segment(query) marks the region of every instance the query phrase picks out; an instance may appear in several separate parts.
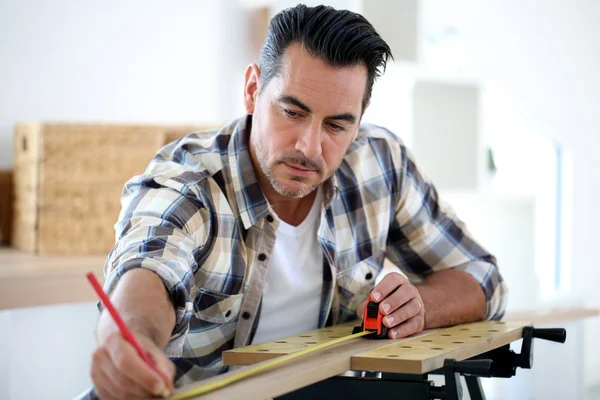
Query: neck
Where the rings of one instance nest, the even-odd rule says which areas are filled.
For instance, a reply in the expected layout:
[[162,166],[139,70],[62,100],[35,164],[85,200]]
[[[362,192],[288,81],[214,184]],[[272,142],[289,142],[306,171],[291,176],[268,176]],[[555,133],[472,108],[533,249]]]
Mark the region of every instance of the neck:
[[[283,196],[276,192],[275,191],[276,196],[270,196],[265,193],[265,195],[280,219],[293,226],[298,226],[307,217],[316,198],[317,190],[316,190],[303,198],[298,199],[294,198],[290,198]],[[268,181],[267,185],[274,191]]]

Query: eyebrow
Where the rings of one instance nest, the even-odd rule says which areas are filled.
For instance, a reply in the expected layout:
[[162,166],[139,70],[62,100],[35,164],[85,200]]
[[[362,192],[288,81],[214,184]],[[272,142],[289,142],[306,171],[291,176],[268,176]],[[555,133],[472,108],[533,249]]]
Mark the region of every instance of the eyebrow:
[[[278,102],[289,104],[296,106],[306,112],[311,114],[312,110],[309,107],[296,98],[297,97],[287,95],[283,95],[278,98]],[[333,120],[343,120],[353,124],[356,122],[356,117],[351,113],[342,113],[326,117],[326,119]]]

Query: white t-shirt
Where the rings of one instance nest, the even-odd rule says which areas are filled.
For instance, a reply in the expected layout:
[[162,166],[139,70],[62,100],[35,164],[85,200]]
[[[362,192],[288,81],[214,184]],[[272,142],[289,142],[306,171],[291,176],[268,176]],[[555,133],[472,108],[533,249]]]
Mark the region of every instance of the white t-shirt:
[[323,253],[317,239],[322,203],[322,191],[319,187],[313,204],[306,218],[297,226],[290,225],[280,220],[273,252],[268,267],[266,281],[264,286],[262,304],[258,326],[252,343],[259,343],[305,332],[318,328],[318,323],[321,301],[323,278]]

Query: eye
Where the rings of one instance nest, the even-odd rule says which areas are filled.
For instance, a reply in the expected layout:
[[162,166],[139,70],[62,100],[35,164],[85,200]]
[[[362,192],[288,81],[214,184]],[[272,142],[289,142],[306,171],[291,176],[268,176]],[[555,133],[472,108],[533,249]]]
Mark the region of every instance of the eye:
[[338,132],[343,132],[347,129],[346,128],[340,125],[332,123],[328,123],[328,125],[331,131]]
[[289,109],[285,109],[284,107],[283,111],[286,116],[291,119],[294,119],[300,117],[300,114],[296,112]]

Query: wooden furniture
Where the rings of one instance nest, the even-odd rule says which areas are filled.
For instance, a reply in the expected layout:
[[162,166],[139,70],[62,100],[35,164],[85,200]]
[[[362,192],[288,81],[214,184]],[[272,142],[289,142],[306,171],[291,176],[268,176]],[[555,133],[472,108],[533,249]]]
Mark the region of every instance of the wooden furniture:
[[84,256],[76,257],[54,256],[38,256],[6,248],[0,248],[0,309],[5,309],[76,302],[96,301],[97,297],[85,277],[86,272],[92,271],[102,283],[104,279],[103,274],[104,256]]
[[73,255],[106,254],[114,243],[114,224],[118,218],[121,194],[124,184],[132,177],[143,173],[150,160],[162,146],[191,132],[207,130],[216,126],[169,126],[147,125],[81,124],[25,122],[16,124],[14,138],[14,171],[15,193],[13,231],[13,246],[21,250],[42,254],[66,254]]

